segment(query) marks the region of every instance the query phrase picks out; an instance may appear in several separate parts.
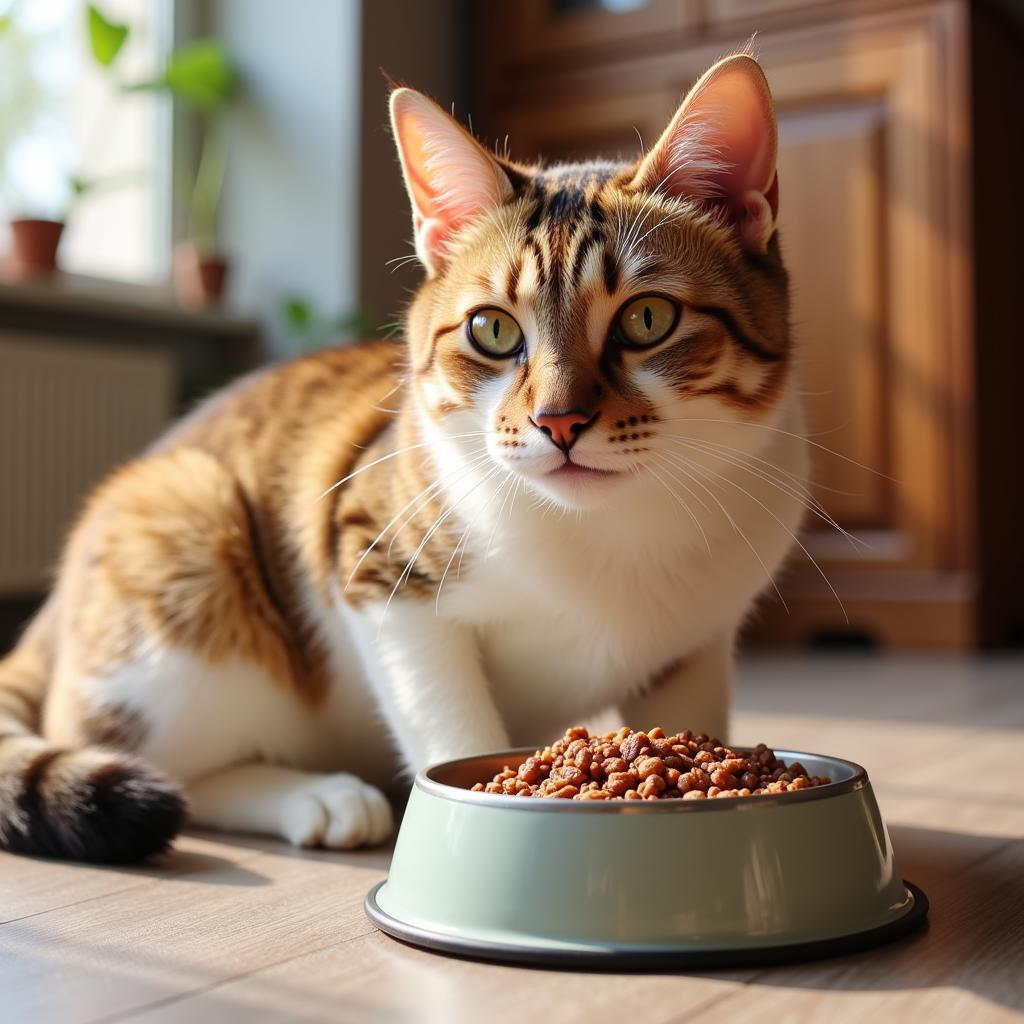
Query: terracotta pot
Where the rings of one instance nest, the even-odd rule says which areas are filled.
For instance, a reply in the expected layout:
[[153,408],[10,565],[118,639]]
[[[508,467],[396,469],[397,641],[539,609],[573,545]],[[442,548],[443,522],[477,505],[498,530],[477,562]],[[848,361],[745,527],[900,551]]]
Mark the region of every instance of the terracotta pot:
[[199,308],[219,305],[224,298],[230,267],[226,258],[217,253],[202,249],[192,242],[184,242],[175,247],[173,258],[173,276],[175,292],[180,303],[188,308]]
[[32,275],[51,275],[57,270],[57,252],[64,228],[64,222],[40,219],[18,218],[10,221],[12,244],[10,255],[10,263],[15,272]]

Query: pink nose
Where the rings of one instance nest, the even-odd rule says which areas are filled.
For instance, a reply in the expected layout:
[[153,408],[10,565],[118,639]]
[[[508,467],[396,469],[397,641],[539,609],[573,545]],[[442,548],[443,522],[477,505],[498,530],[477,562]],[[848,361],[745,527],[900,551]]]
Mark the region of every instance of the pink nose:
[[597,418],[582,412],[574,410],[565,413],[553,414],[539,414],[531,418],[535,425],[550,438],[553,444],[566,452],[574,445],[579,435]]

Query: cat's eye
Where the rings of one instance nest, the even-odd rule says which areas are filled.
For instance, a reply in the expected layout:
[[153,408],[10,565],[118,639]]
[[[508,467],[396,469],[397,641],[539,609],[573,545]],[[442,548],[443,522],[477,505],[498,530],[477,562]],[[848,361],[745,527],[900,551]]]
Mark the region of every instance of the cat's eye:
[[502,358],[512,356],[518,352],[523,342],[523,333],[517,322],[509,315],[500,309],[486,308],[473,313],[468,323],[470,339],[474,346],[488,356]]
[[664,297],[655,295],[648,295],[631,300],[620,312],[617,325],[617,332],[621,341],[629,347],[646,348],[661,342],[672,332],[678,320],[679,308],[675,303]]

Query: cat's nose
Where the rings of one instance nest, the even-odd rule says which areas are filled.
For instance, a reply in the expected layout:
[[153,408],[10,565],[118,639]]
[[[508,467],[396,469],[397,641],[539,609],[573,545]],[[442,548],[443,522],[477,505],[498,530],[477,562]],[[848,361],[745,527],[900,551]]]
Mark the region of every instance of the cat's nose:
[[568,453],[582,432],[591,426],[597,418],[598,413],[590,414],[577,409],[562,413],[541,413],[531,417],[532,422],[562,451]]

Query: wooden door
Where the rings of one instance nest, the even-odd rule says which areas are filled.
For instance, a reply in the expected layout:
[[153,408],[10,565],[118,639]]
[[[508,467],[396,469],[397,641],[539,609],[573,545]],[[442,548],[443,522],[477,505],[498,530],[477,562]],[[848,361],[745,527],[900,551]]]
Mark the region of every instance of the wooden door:
[[941,10],[849,25],[768,46],[762,59],[775,96],[780,130],[780,230],[793,285],[793,320],[814,457],[815,498],[857,540],[853,545],[819,518],[808,517],[803,540],[846,604],[845,615],[815,568],[804,558],[795,558],[784,589],[793,613],[772,609],[762,632],[776,637],[852,632],[885,642],[899,634],[904,644],[965,646],[973,632],[963,489],[969,384],[952,373],[969,341],[963,278],[955,273],[965,247],[956,190],[964,160],[956,105],[950,101],[955,64],[950,58],[958,25]]
[[[781,239],[793,286],[793,319],[815,464],[815,499],[855,540],[808,516],[802,542],[842,597],[842,607],[810,559],[796,555],[779,582],[789,609],[767,600],[754,631],[777,642],[845,633],[899,646],[970,646],[976,637],[972,490],[972,340],[968,225],[966,9],[954,1],[888,8],[883,4],[845,4],[840,16],[812,20],[821,6],[800,0],[778,0],[770,9],[786,20],[757,38],[757,50],[775,96],[780,132]],[[740,20],[743,4],[718,0],[705,7],[710,21],[704,29],[623,40],[613,52],[555,59],[538,42],[530,66],[522,54],[491,70],[487,131],[494,137],[510,131],[512,156],[564,158],[602,154],[630,156],[657,137],[686,90],[717,57],[744,44],[754,23]]]

